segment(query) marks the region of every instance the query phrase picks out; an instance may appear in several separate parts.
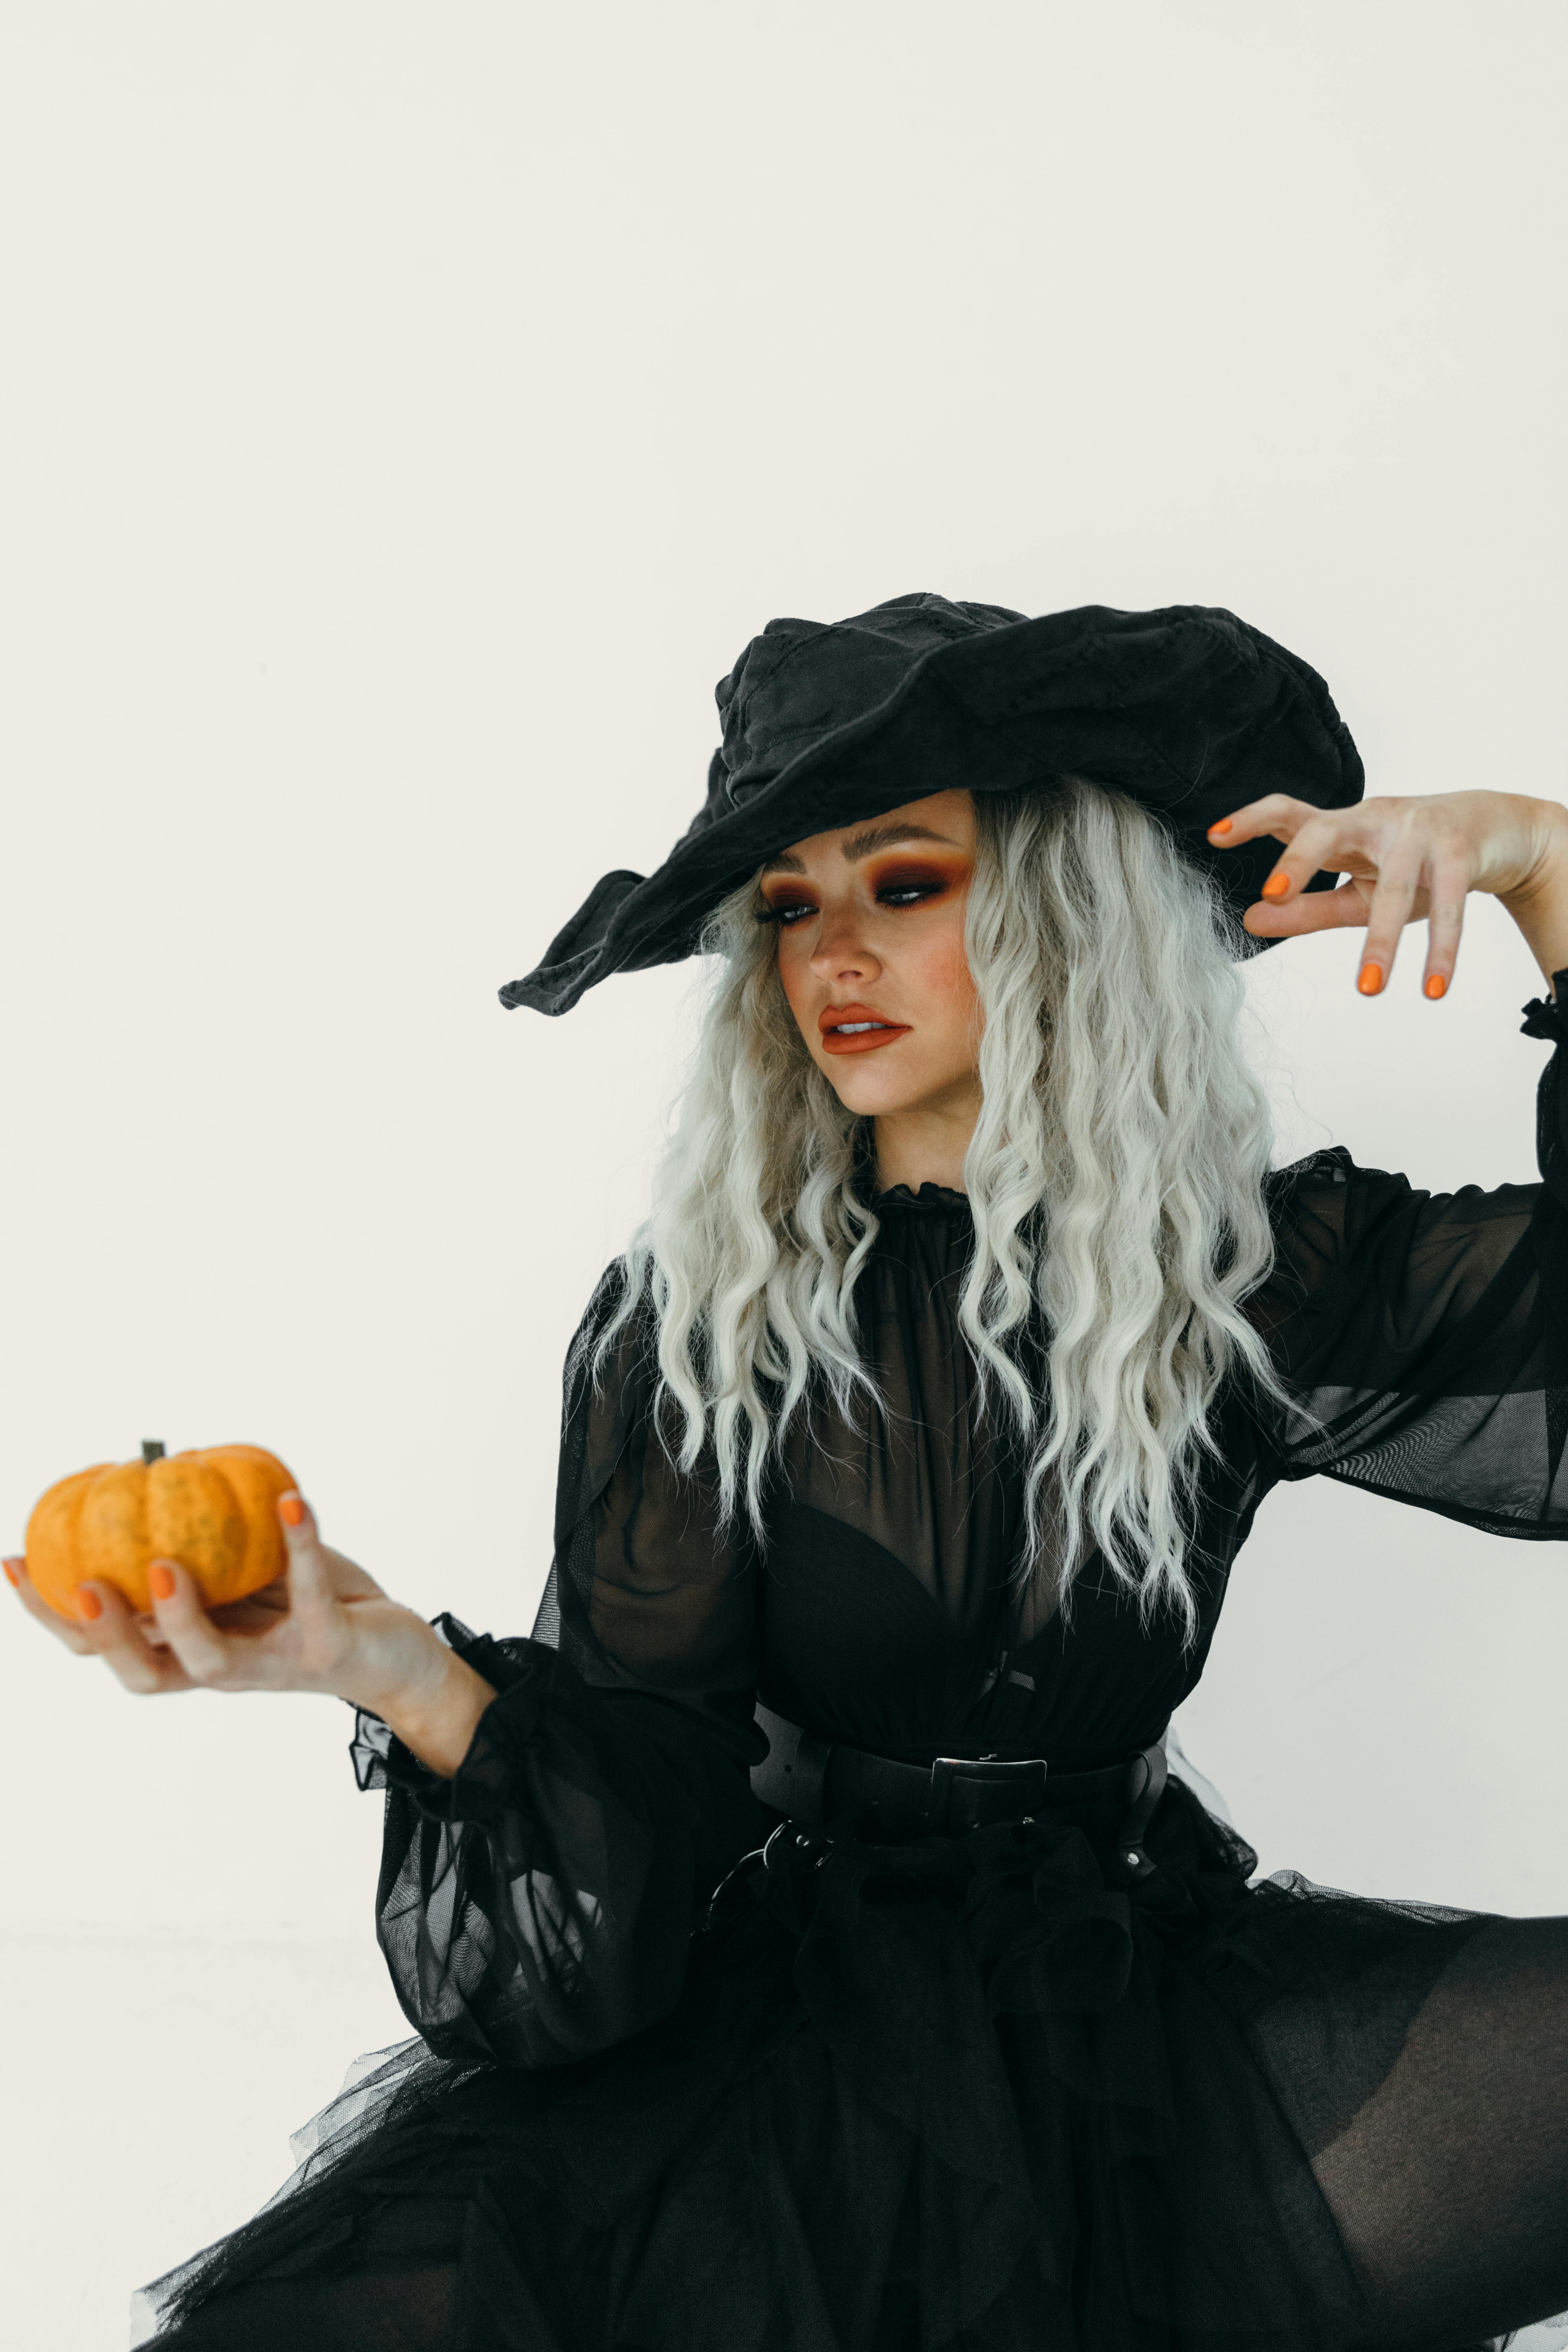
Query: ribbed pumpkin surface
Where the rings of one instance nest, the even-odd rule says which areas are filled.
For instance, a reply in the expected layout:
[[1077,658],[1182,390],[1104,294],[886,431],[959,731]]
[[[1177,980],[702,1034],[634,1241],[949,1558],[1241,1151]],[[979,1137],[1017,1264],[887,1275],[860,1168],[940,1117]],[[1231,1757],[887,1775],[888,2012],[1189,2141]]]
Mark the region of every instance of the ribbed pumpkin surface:
[[77,1587],[91,1578],[114,1585],[136,1611],[152,1608],[147,1571],[153,1559],[176,1559],[196,1579],[208,1607],[236,1601],[274,1580],[283,1571],[286,1553],[276,1505],[296,1482],[278,1457],[258,1447],[237,1444],[120,1464],[99,1464],[60,1481],[42,1496],[29,1519],[26,1543],[29,1576],[44,1601],[62,1614],[75,1617]]

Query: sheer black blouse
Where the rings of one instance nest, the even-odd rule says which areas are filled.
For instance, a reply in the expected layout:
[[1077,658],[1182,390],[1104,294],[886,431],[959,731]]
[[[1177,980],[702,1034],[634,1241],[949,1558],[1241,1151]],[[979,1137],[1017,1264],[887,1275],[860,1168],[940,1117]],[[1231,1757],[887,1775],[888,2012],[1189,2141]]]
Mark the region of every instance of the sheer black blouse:
[[[794,1430],[768,1504],[765,1545],[721,1525],[710,1483],[676,1475],[650,1427],[654,1379],[645,1322],[633,1318],[596,1385],[575,1349],[565,1393],[553,1567],[531,1638],[494,1642],[446,1628],[498,1691],[454,1780],[437,1780],[372,1718],[362,1718],[355,1752],[363,1782],[388,1788],[380,1937],[405,2012],[437,2054],[535,2069],[605,2049],[668,2012],[680,1993],[693,1923],[717,1883],[773,1825],[747,1779],[766,1746],[752,1719],[757,1700],[827,1738],[923,1763],[941,1754],[1041,1755],[1068,1771],[1127,1757],[1157,1738],[1201,1675],[1233,1563],[1261,1499],[1277,1482],[1322,1473],[1501,1535],[1535,1538],[1567,1535],[1568,1097],[1555,1051],[1539,1090],[1541,1183],[1432,1195],[1331,1150],[1270,1180],[1278,1263],[1249,1307],[1297,1405],[1278,1411],[1233,1387],[1216,1408],[1217,1452],[1204,1468],[1192,1571],[1200,1610],[1195,1641],[1164,1611],[1148,1619],[1092,1559],[1058,1610],[1040,1580],[1017,1583],[1023,1465],[975,1403],[973,1367],[955,1319],[972,1230],[963,1197],[930,1185],[879,1198],[879,1232],[858,1291],[863,1348],[882,1402],[844,1417],[822,1404]],[[602,1329],[619,1291],[612,1271],[589,1308],[584,1333]],[[1558,1042],[1563,1016],[1549,1002],[1531,1008],[1526,1029]]]

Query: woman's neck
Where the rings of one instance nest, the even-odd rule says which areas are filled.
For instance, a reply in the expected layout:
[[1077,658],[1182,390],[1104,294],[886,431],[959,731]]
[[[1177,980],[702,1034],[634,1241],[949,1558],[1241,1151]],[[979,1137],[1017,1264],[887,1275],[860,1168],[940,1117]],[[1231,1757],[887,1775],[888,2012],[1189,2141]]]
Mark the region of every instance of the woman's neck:
[[979,1113],[978,1095],[960,1104],[930,1106],[876,1117],[873,1127],[879,1189],[886,1191],[902,1184],[913,1192],[928,1181],[959,1192],[964,1192],[964,1161]]

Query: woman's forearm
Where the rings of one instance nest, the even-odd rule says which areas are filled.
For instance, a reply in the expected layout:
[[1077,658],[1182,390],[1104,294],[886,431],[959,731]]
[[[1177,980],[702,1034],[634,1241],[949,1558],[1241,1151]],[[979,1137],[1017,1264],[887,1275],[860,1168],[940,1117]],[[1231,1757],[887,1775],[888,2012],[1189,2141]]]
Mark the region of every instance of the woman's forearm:
[[1517,890],[1498,894],[1521,930],[1550,986],[1556,973],[1568,969],[1568,810],[1556,802],[1536,802],[1542,833],[1542,851],[1527,881]]
[[480,1717],[496,1696],[493,1686],[431,1633],[432,1654],[428,1677],[403,1687],[373,1707],[404,1746],[432,1771],[447,1780],[456,1774],[468,1750]]

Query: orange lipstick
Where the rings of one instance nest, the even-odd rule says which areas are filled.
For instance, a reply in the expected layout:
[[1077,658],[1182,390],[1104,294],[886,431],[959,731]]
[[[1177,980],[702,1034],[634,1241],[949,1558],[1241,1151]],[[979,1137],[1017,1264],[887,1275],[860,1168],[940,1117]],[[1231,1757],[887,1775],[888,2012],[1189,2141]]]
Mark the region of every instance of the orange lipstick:
[[824,1052],[837,1055],[866,1052],[889,1045],[908,1033],[910,1025],[892,1023],[872,1007],[858,1003],[826,1007],[818,1017]]

